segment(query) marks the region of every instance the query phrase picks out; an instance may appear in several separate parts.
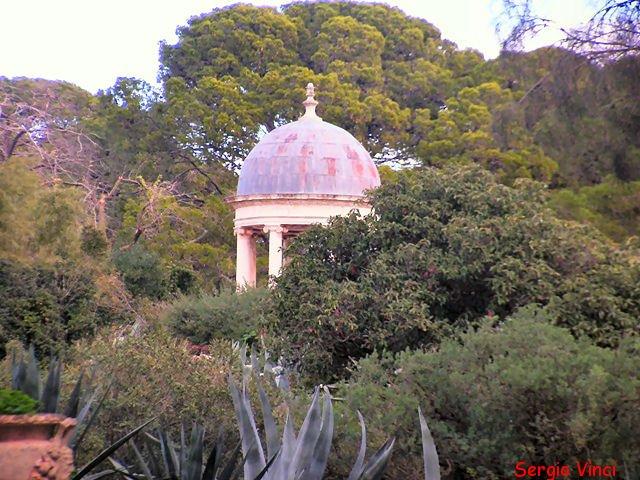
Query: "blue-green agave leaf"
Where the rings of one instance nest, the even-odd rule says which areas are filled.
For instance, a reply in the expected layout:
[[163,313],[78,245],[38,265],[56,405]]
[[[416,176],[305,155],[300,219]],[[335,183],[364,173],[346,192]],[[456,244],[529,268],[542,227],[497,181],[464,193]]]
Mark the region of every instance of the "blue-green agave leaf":
[[244,474],[245,478],[250,479],[254,478],[264,469],[266,462],[253,416],[247,401],[245,401],[245,394],[240,393],[231,377],[229,380],[232,397],[238,420],[244,460]]
[[438,456],[435,444],[432,436],[420,407],[418,407],[419,418],[421,431],[423,454],[425,480],[440,480],[440,469]]
[[363,416],[359,410],[357,413],[361,429],[361,442],[359,452],[355,462],[348,478],[348,480],[358,480],[362,474],[364,470],[364,463],[366,452],[366,427]]
[[280,446],[278,430],[273,415],[271,405],[258,376],[256,374],[256,379],[262,410],[266,438],[267,454],[270,458],[274,457],[275,452],[279,450]]
[[366,465],[363,473],[360,478],[363,480],[380,480],[382,477],[393,448],[395,442],[395,438],[387,440],[387,441],[369,460]]
[[312,454],[315,448],[320,433],[322,420],[319,399],[319,389],[316,389],[309,409],[299,433],[291,467],[291,473],[295,476],[307,469],[310,463]]
[[308,480],[321,480],[327,465],[332,442],[334,425],[334,417],[331,396],[327,388],[325,388],[321,430],[315,447],[313,451],[310,465],[304,478]]

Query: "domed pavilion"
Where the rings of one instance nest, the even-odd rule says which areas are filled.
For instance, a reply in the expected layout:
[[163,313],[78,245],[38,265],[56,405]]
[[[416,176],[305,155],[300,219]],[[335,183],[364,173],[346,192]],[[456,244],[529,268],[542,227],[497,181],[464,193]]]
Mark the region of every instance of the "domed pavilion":
[[272,130],[262,138],[245,159],[240,173],[236,196],[227,199],[235,211],[234,231],[237,237],[236,283],[239,289],[256,286],[256,238],[268,233],[269,247],[269,276],[278,276],[283,264],[283,251],[287,241],[314,224],[324,224],[333,216],[345,215],[355,210],[364,215],[371,211],[364,191],[380,186],[380,180],[377,168],[365,148],[346,130],[322,120],[315,112],[318,103],[314,98],[314,86],[307,84],[307,97],[303,104],[307,110],[300,119]]

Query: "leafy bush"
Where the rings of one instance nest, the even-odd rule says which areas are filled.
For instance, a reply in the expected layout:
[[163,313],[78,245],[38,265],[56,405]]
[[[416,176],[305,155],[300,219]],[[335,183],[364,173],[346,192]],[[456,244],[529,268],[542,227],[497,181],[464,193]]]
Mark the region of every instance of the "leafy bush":
[[263,315],[267,293],[267,289],[249,289],[241,293],[237,293],[233,291],[223,291],[216,295],[205,294],[197,296],[182,296],[172,303],[165,313],[165,318],[172,329],[177,335],[188,338],[192,342],[200,344],[210,343],[212,339],[226,338],[234,340],[249,339],[256,335],[257,327]]
[[371,193],[375,216],[335,218],[328,227],[314,227],[297,238],[288,251],[290,262],[279,279],[273,297],[274,320],[268,325],[272,349],[299,363],[313,385],[343,375],[351,359],[362,357],[383,347],[395,352],[434,344],[464,328],[470,327],[485,315],[507,316],[529,302],[553,306],[555,322],[568,325],[576,336],[587,334],[599,345],[615,346],[622,336],[640,329],[640,269],[635,252],[616,249],[590,228],[556,219],[544,206],[545,192],[542,185],[524,180],[513,188],[499,184],[491,174],[476,167],[450,167],[439,170],[424,169],[401,172],[397,179]]
[[159,299],[164,297],[168,292],[167,284],[165,276],[164,266],[159,256],[139,245],[135,245],[129,249],[119,251],[114,254],[113,262],[120,273],[127,288],[133,295],[148,297],[154,299]]
[[640,193],[640,181],[623,182],[610,175],[600,184],[573,189],[563,189],[552,192],[550,199],[550,204],[560,217],[589,223],[593,225],[606,235],[618,241],[622,241],[631,236],[638,236],[640,232],[637,219],[640,209],[638,205],[638,197]]
[[71,263],[50,265],[28,265],[16,261],[0,260],[0,358],[5,354],[4,345],[11,339],[18,339],[23,342],[35,345],[36,349],[46,355],[58,352],[71,342],[92,334],[99,325],[113,320],[111,313],[117,313],[118,307],[102,300],[98,295],[96,281],[91,272]]
[[187,266],[177,265],[165,265],[161,257],[156,252],[146,249],[143,245],[138,244],[128,249],[117,251],[113,257],[113,261],[127,288],[134,296],[145,297],[156,300],[165,298],[169,293],[181,293],[185,294],[193,292],[196,288],[197,277],[194,271]]
[[168,283],[169,290],[173,292],[179,292],[185,294],[190,294],[196,290],[197,282],[197,277],[195,272],[190,267],[179,265],[173,265],[170,269]]
[[106,254],[109,246],[108,240],[105,234],[93,226],[84,226],[82,230],[81,239],[81,246],[82,250],[85,254],[98,257]]
[[[576,460],[617,464],[622,479],[632,479],[640,472],[640,367],[640,344],[637,339],[627,339],[615,350],[597,347],[584,340],[577,340],[565,329],[551,325],[540,309],[525,308],[501,325],[487,320],[477,332],[465,333],[460,341],[448,340],[442,343],[439,351],[408,351],[397,355],[370,356],[360,361],[352,378],[340,388],[339,395],[344,396],[347,409],[361,409],[371,427],[371,435],[374,442],[396,431],[398,436],[397,451],[390,466],[391,478],[419,479],[419,464],[415,456],[419,451],[419,431],[412,412],[421,404],[430,424],[446,478],[512,478],[516,461],[523,460],[534,465],[575,464]],[[342,438],[337,450],[346,452],[342,468],[347,469],[349,449],[359,432],[354,425]]]
[[95,369],[94,383],[111,386],[91,432],[85,440],[86,456],[79,460],[78,465],[114,441],[121,435],[149,419],[150,415],[157,415],[161,424],[175,433],[183,420],[203,422],[208,435],[215,435],[221,425],[228,432],[234,432],[233,406],[228,391],[227,377],[237,363],[237,354],[232,352],[230,342],[217,342],[212,347],[210,355],[195,356],[191,354],[185,341],[176,339],[165,329],[151,326],[139,334],[125,336],[121,330],[112,329],[100,332],[94,340],[77,343],[68,360],[62,378],[74,378],[80,370]]
[[6,388],[0,388],[0,415],[16,415],[33,413],[37,410],[38,402],[26,394],[20,391]]

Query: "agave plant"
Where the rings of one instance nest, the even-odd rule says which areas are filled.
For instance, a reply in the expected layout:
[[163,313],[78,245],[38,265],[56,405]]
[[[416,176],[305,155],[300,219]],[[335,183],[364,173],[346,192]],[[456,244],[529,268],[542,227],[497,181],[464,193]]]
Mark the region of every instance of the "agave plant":
[[[79,375],[65,408],[59,411],[59,404],[61,385],[62,362],[55,357],[50,361],[46,378],[42,378],[34,348],[30,345],[26,357],[22,355],[20,359],[14,354],[12,358],[11,373],[12,378],[11,387],[26,394],[38,403],[38,413],[60,413],[76,419],[77,425],[74,435],[70,442],[70,446],[75,453],[94,421],[109,391],[108,387],[101,392],[95,388],[92,393],[83,396],[82,392],[83,388],[84,372]],[[153,419],[151,419],[125,435],[104,450],[96,457],[75,473],[71,480],[87,480],[105,477],[104,472],[88,477],[89,472],[105,460],[128,441],[143,430]]]
[[[187,435],[183,424],[181,429],[180,440],[179,444],[174,443],[166,430],[160,428],[155,435],[147,433],[143,437],[145,443],[143,448],[139,447],[134,441],[130,442],[135,458],[134,465],[127,465],[123,462],[110,457],[109,460],[114,468],[86,478],[84,480],[94,480],[110,474],[119,474],[129,479],[160,480],[168,479],[177,480],[238,480],[241,468],[238,462],[241,446],[239,442],[224,464],[222,460],[224,452],[224,436],[220,433],[212,449],[205,459],[204,450],[204,428],[198,424],[192,427],[191,433]],[[255,478],[245,477],[249,480],[260,480],[272,464],[267,464]]]
[[[321,399],[321,388],[316,388],[305,419],[298,433],[296,434],[291,415],[287,414],[281,440],[268,398],[258,379],[258,390],[263,416],[267,456],[262,445],[247,391],[247,384],[244,380],[240,391],[231,379],[230,386],[239,426],[243,454],[245,458],[244,469],[245,478],[255,478],[259,472],[265,472],[263,476],[264,480],[322,480],[327,465],[333,436],[334,420],[331,396],[327,388],[322,389],[324,393]],[[360,450],[348,480],[376,480],[381,479],[392,451],[395,439],[390,439],[365,463],[366,443],[366,430],[363,418],[359,415],[362,433]],[[264,471],[270,463],[271,467]]]
[[424,472],[425,480],[440,480],[440,471],[438,455],[434,441],[423,414],[419,407],[418,411],[421,433],[423,452]]
[[[38,402],[38,413],[58,413],[58,407],[60,392],[60,382],[62,366],[59,360],[55,358],[50,361],[46,381],[42,379],[34,348],[30,346],[27,355],[27,361],[23,356],[18,360],[14,352],[11,365],[12,380],[11,387],[28,395]],[[83,374],[81,374],[77,381],[72,394],[64,411],[65,415],[71,417],[77,417],[80,398],[80,392]]]
[[[37,358],[33,346],[30,346],[26,354],[18,359],[14,352],[11,365],[12,380],[11,387],[26,394],[38,402],[37,412],[42,413],[60,413],[76,419],[77,427],[70,444],[71,448],[75,451],[91,426],[106,397],[108,389],[107,387],[101,395],[99,389],[94,389],[92,393],[83,395],[84,372],[80,373],[65,407],[59,411],[59,404],[61,384],[62,363],[56,358],[52,358],[49,364],[46,379],[42,378]],[[91,388],[84,388],[85,391]]]

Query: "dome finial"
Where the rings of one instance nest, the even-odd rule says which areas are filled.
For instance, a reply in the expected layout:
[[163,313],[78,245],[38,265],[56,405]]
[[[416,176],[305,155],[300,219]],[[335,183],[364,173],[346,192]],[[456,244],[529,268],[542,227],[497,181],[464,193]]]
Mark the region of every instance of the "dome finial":
[[305,114],[300,118],[305,119],[316,119],[321,120],[321,118],[316,114],[315,109],[318,104],[314,97],[315,93],[315,88],[313,83],[308,83],[306,87],[306,91],[307,97],[303,104],[306,109]]

